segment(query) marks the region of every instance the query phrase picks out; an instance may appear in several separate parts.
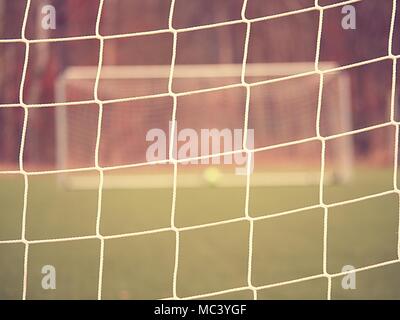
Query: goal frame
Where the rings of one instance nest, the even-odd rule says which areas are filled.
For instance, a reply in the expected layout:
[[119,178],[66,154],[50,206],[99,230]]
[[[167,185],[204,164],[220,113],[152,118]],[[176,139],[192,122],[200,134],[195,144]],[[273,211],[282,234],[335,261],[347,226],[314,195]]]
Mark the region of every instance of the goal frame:
[[[167,79],[171,76],[175,79],[196,78],[215,78],[241,77],[243,64],[199,64],[197,65],[175,65],[171,75],[171,65],[125,65],[101,66],[101,80],[159,79]],[[290,78],[294,75],[298,77],[315,74],[313,62],[297,62],[293,63],[246,63],[245,77],[273,77],[273,81],[280,81]],[[251,175],[251,182],[253,186],[287,186],[314,185],[320,183],[320,171],[314,173],[298,171],[288,172],[275,172],[255,173]],[[151,174],[143,174],[140,179],[132,179],[132,176],[127,175],[115,177],[103,185],[104,188],[119,189],[152,188],[165,188],[171,186],[167,175],[159,172],[157,180]],[[65,69],[63,73],[56,79],[55,94],[56,102],[61,103],[66,102],[66,82],[73,80],[93,80],[97,78],[98,66],[73,66]],[[353,142],[351,136],[346,136],[341,144],[344,151],[339,156],[338,163],[340,174],[325,171],[324,184],[341,183],[346,183],[351,180],[353,171]],[[345,72],[341,72],[336,75],[340,92],[338,100],[338,105],[341,125],[345,132],[352,131],[351,92],[349,75]],[[66,108],[56,108],[56,160],[58,168],[66,168],[66,163],[68,140],[66,117]],[[64,176],[59,179],[64,186],[73,189],[94,189],[98,187],[98,179],[83,174],[73,178]],[[207,186],[207,182],[195,174],[185,173],[186,179],[180,179],[182,187],[198,187]],[[216,184],[220,187],[237,187],[243,184],[242,180],[238,177],[230,177]],[[338,66],[333,62],[320,62],[319,65],[321,70],[333,70]],[[133,98],[145,99],[152,96],[138,96]],[[122,101],[130,98],[121,98]]]

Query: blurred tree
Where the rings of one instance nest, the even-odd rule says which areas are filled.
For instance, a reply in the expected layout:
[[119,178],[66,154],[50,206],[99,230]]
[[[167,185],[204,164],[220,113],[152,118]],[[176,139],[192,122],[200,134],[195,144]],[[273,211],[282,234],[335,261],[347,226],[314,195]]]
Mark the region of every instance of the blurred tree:
[[[391,21],[391,0],[366,0],[357,15],[357,24],[367,31],[360,35],[344,38],[337,27],[341,19],[340,12],[332,19],[325,19],[323,29],[326,37],[335,41],[323,43],[329,55],[325,58],[343,64],[349,63],[355,54],[380,54],[379,49],[386,41],[386,26],[381,21]],[[34,103],[52,100],[55,80],[63,69],[72,65],[93,65],[94,58],[98,53],[98,48],[89,41],[80,41],[78,51],[71,52],[65,43],[61,42],[56,47],[45,44],[31,46],[30,62],[33,72],[25,81],[25,100]],[[278,26],[265,28],[256,33],[252,31],[251,38],[259,45],[255,57],[258,62],[279,61],[289,61],[311,56],[315,48],[308,44],[315,44],[316,24],[309,14],[298,14],[288,17],[271,20],[268,24]],[[150,0],[146,1],[126,1],[106,0],[107,6],[102,15],[102,32],[108,34],[127,32],[132,24],[131,33],[143,29],[148,30],[155,26],[164,28],[169,14],[169,1]],[[81,31],[85,34],[94,33],[92,22],[97,15],[97,1],[56,0],[38,0],[31,2],[30,15],[36,23],[30,30],[36,38],[45,38],[49,36],[48,32],[39,27],[41,5],[52,3],[57,9],[57,28],[51,37],[64,37],[68,32],[75,34]],[[353,112],[357,114],[355,127],[361,127],[376,119],[382,119],[387,111],[388,95],[385,73],[390,72],[377,65],[367,70],[359,72],[352,76],[352,91],[363,93],[359,99],[353,101]],[[178,28],[239,18],[243,0],[177,0],[181,7],[174,12],[174,26]],[[4,44],[0,45],[0,103],[18,103],[20,80],[19,76],[23,63],[23,44]],[[54,118],[50,115],[43,118],[30,117],[29,121],[37,127],[36,137],[27,144],[26,161],[53,161],[55,143],[49,134],[54,128]],[[207,49],[215,61],[240,63],[243,52],[243,44],[238,45],[238,35],[235,30],[227,32],[218,27],[211,41],[216,44]],[[0,0],[0,38],[15,38],[20,36],[25,1]],[[250,15],[284,12],[310,5],[314,0],[302,0],[295,3],[291,0],[248,0],[248,6]],[[20,143],[18,133],[18,116],[11,113],[0,114],[0,132],[14,132],[15,139],[0,139],[0,161],[4,162],[15,154],[15,145]],[[387,138],[378,134],[363,138],[356,143],[358,154],[367,154],[374,150],[378,157],[382,156],[382,151],[389,143]],[[135,46],[124,46],[123,50],[115,44],[104,62],[108,64],[117,64],[136,50]],[[190,45],[190,55],[201,62],[202,44],[194,40]],[[160,56],[170,56],[170,47],[161,48],[157,45],[156,53]],[[400,18],[400,10],[398,10],[396,20],[398,29]],[[399,39],[395,37],[395,46],[399,48]],[[146,57],[136,63],[145,63]],[[381,18],[375,19],[378,13]]]

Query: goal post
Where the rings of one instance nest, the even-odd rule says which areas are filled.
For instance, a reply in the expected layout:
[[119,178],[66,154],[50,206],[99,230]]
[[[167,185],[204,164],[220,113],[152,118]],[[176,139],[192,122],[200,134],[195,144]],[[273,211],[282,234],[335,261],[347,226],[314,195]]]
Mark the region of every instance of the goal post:
[[[322,106],[318,106],[320,85],[320,76],[311,72],[302,76],[290,77],[308,70],[313,70],[314,63],[299,63],[267,63],[246,65],[245,79],[250,85],[250,96],[246,105],[246,92],[240,85],[242,65],[236,64],[202,65],[175,65],[172,77],[172,88],[178,95],[176,110],[168,99],[168,82],[170,78],[170,65],[128,66],[102,66],[98,88],[99,98],[104,101],[99,145],[99,165],[105,168],[139,166],[148,167],[144,155],[150,144],[145,137],[149,130],[160,128],[167,131],[167,140],[171,139],[171,127],[175,121],[175,130],[190,129],[200,133],[204,129],[228,129],[254,130],[254,142],[248,149],[266,153],[255,165],[263,170],[256,170],[251,177],[253,184],[261,186],[282,185],[303,185],[320,183],[321,167],[321,152],[307,147],[307,139],[317,138],[317,131],[326,136],[352,131],[350,85],[346,71],[329,73],[324,76],[324,88]],[[99,109],[93,98],[94,85],[98,69],[94,66],[68,67],[57,80],[56,93],[56,102],[75,102],[56,108],[57,156],[57,169],[93,168],[99,115]],[[353,167],[353,144],[351,135],[345,135],[333,143],[329,161],[324,169],[324,183],[348,182],[351,178]],[[161,188],[170,186],[168,175],[161,170],[155,173],[145,170],[134,178],[128,174],[113,176],[104,184],[104,188]],[[181,185],[188,187],[208,185],[199,170],[204,171],[204,167],[191,164],[181,175]],[[67,187],[79,189],[98,188],[98,180],[83,174],[61,179]],[[246,182],[239,176],[231,175],[221,183],[220,187],[235,187]],[[275,156],[274,149],[293,148],[285,155]],[[334,69],[335,63],[320,63],[321,69]],[[248,118],[244,118],[247,106]],[[297,149],[297,143],[305,146]],[[227,151],[241,151],[232,148]]]

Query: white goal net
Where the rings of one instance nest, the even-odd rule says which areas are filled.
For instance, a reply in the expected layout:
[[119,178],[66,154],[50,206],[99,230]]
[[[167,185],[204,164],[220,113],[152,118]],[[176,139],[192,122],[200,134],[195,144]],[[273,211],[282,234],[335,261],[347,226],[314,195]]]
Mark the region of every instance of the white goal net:
[[[322,278],[328,282],[324,297],[331,300],[334,277],[400,263],[400,238],[396,235],[397,256],[391,260],[369,263],[355,269],[333,273],[328,270],[328,238],[330,210],[391,194],[400,195],[397,178],[399,122],[395,118],[396,75],[398,55],[393,52],[396,8],[396,0],[393,1],[387,50],[382,56],[345,65],[320,60],[321,36],[327,10],[361,2],[360,0],[336,1],[323,5],[317,0],[310,7],[254,18],[246,17],[246,9],[250,1],[243,1],[240,19],[182,28],[174,27],[175,0],[170,1],[168,25],[165,29],[109,35],[102,34],[100,28],[105,0],[100,0],[96,20],[95,34],[64,38],[31,40],[26,37],[28,16],[33,1],[27,0],[20,39],[0,39],[0,44],[4,42],[22,42],[26,49],[18,103],[5,105],[0,107],[22,107],[24,111],[22,137],[19,149],[18,170],[1,171],[0,174],[18,174],[23,176],[24,188],[21,238],[0,241],[0,245],[19,244],[24,246],[22,299],[30,298],[27,293],[33,282],[28,282],[32,251],[35,245],[95,240],[99,242],[96,279],[98,300],[104,298],[104,288],[108,241],[169,233],[173,234],[172,270],[170,276],[171,295],[165,298],[172,299],[211,298],[221,295],[249,290],[252,298],[257,299],[260,291]],[[318,241],[321,248],[320,269],[315,274],[279,280],[264,284],[254,281],[256,223],[288,216],[292,217],[313,209],[321,211],[321,233]],[[182,274],[183,256],[189,252],[182,245],[189,232],[233,225],[237,223],[246,224],[244,267],[246,284],[180,295],[178,283]],[[67,181],[70,189],[95,189],[97,196],[94,233],[53,238],[30,239],[27,235],[29,197],[33,178],[55,173],[61,176],[73,174],[73,179]],[[193,162],[185,169],[179,170],[187,161],[198,161],[238,154],[245,154],[244,172],[221,181],[220,188],[243,186],[244,209],[239,216],[190,225],[177,224],[179,196],[178,188],[215,187],[217,174],[207,172],[204,180],[196,180],[199,164]],[[253,24],[313,11],[319,17],[315,43],[315,59],[310,62],[250,63],[247,59]],[[354,135],[388,127],[393,128],[395,135],[389,189],[345,200],[326,202],[326,185],[346,184],[352,181],[354,170]],[[98,66],[68,66],[57,79],[55,103],[29,104],[24,98],[24,86],[28,80],[29,51],[35,44],[72,42],[80,40],[93,40],[99,43]],[[102,233],[105,189],[159,189],[171,187],[171,205],[168,209],[168,226],[130,232]],[[347,70],[389,59],[393,67],[392,86],[389,99],[390,113],[387,121],[358,129],[352,127],[350,83]],[[178,64],[176,60],[179,53],[178,39],[183,32],[224,27],[235,24],[245,24],[244,49],[242,63],[218,64]],[[105,65],[103,60],[106,40],[146,37],[165,33],[170,34],[173,40],[170,64],[166,65]],[[49,170],[39,167],[32,169],[25,164],[24,155],[32,112],[44,108],[55,108],[56,168]],[[253,217],[250,208],[251,198],[255,187],[276,186],[310,186],[317,189],[317,203]],[[222,139],[224,148],[181,157],[178,151],[180,141],[175,145],[175,135],[188,127],[199,136],[202,129],[239,130],[241,144],[235,145]],[[150,143],[146,136],[151,129],[159,129],[167,133],[165,154],[150,162],[146,156]],[[144,172],[111,176],[115,170],[138,169]],[[172,167],[172,179],[168,180],[163,168],[152,171],[155,165]],[[288,200],[282,190],[279,201],[283,203]],[[89,171],[96,172],[96,179],[85,173]],[[257,165],[253,173],[253,160]],[[291,35],[296,38],[296,29]]]

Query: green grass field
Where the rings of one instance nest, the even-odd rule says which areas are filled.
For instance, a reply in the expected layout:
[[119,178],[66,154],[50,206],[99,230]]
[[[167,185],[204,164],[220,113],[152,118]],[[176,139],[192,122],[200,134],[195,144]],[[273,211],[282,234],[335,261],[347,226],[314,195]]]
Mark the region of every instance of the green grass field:
[[[252,272],[252,285],[257,288],[258,299],[326,299],[328,282],[325,277],[269,288],[262,286],[323,274],[324,209],[318,208],[265,219],[259,219],[254,222]],[[248,221],[237,222],[202,228],[186,229],[180,232],[177,284],[178,297],[187,297],[247,286],[250,225]],[[328,215],[327,269],[329,273],[340,273],[344,265],[352,265],[357,268],[397,259],[399,215],[399,196],[394,192],[375,198],[330,208]],[[172,230],[147,234],[105,240],[102,295],[103,299],[172,298],[175,249],[175,234]],[[29,244],[27,299],[97,299],[100,252],[100,241],[96,239]],[[26,239],[31,240],[49,239],[95,235],[98,195],[97,190],[66,190],[57,183],[57,175],[29,176],[26,222]],[[171,221],[172,189],[116,190],[105,189],[103,193],[100,231],[103,236],[138,232],[169,227]],[[178,178],[175,218],[175,226],[184,228],[196,225],[243,217],[245,210],[245,188],[208,188],[188,189],[180,188]],[[332,279],[332,299],[400,299],[400,262],[388,265],[356,273],[356,290],[345,290],[341,288],[342,275]],[[259,217],[319,204],[318,186],[287,187],[250,187],[249,212],[252,217]],[[4,176],[0,177],[0,240],[21,239],[24,184],[23,176]],[[391,170],[358,170],[355,178],[350,184],[325,186],[324,201],[328,204],[386,191],[393,190],[393,174]],[[0,246],[0,299],[20,299],[22,295],[24,248],[22,243],[2,244]],[[44,290],[41,286],[43,265],[53,265],[57,272],[56,290]],[[225,299],[253,299],[252,291],[245,289],[211,297]]]

